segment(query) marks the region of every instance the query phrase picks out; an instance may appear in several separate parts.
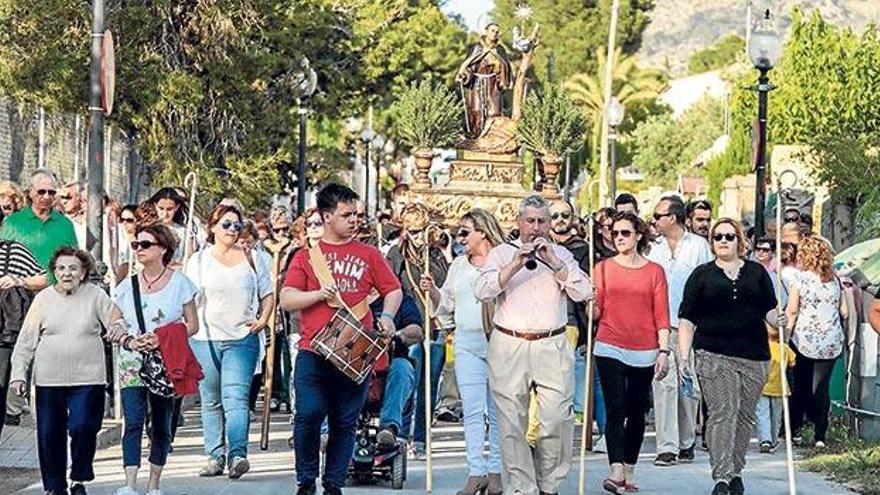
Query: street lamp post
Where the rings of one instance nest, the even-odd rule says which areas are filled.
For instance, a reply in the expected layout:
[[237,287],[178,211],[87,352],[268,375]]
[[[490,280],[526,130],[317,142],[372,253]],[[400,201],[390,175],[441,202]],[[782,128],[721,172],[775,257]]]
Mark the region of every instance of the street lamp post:
[[297,210],[299,214],[303,214],[305,210],[306,178],[307,174],[306,159],[306,137],[308,109],[303,105],[303,101],[307,99],[313,95],[317,87],[317,74],[310,66],[308,59],[304,58],[301,64],[302,70],[299,74],[299,82],[297,85],[297,89],[300,96],[297,101],[298,105],[299,123],[299,141],[297,182],[298,186],[297,191]]
[[618,126],[622,123],[624,116],[624,107],[617,97],[612,97],[606,110],[606,118],[609,125],[609,132],[608,137],[609,141],[610,163],[610,179],[609,183],[610,197],[612,203],[617,196],[617,177],[616,150],[617,136],[616,131]]
[[765,221],[764,214],[766,191],[766,178],[767,118],[768,94],[773,88],[769,81],[768,73],[778,62],[781,57],[782,47],[782,41],[774,27],[769,9],[767,9],[763,17],[751,34],[748,47],[750,58],[756,68],[760,73],[757,84],[754,88],[758,93],[758,147],[755,166],[756,180],[755,205],[755,240],[765,236]]
[[375,134],[371,126],[371,121],[361,134],[361,140],[364,144],[365,154],[365,165],[364,188],[364,195],[363,199],[366,211],[368,212],[371,204],[369,195],[370,189],[370,173],[371,163],[370,158],[371,144],[375,136]]

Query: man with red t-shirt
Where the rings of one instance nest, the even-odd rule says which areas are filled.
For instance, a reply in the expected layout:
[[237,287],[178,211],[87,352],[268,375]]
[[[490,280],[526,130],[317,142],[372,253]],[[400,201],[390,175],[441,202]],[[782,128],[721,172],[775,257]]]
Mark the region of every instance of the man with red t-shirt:
[[[393,320],[402,299],[400,284],[393,274],[387,262],[378,250],[354,239],[358,229],[356,210],[357,194],[346,186],[330,183],[317,194],[317,205],[324,222],[324,236],[318,244],[334,279],[334,284],[322,285],[310,263],[308,250],[300,250],[292,260],[280,298],[281,307],[286,311],[301,311],[301,339],[295,364],[294,377],[296,412],[294,423],[295,465],[299,495],[316,494],[316,481],[319,469],[320,426],[326,417],[330,426],[323,479],[323,494],[341,495],[354,445],[356,422],[367,396],[369,379],[358,385],[340,372],[329,362],[312,350],[311,342],[316,333],[329,322],[336,310],[329,303],[339,297],[351,308],[365,299],[374,287],[384,299],[384,307],[375,327],[390,338],[395,330]],[[375,324],[369,310],[361,321],[369,329]]]

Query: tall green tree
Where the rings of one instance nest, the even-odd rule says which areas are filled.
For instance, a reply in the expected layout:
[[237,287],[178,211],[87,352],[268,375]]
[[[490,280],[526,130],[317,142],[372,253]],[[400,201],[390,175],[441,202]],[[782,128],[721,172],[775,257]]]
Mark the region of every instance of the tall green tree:
[[689,74],[697,74],[720,69],[727,67],[745,57],[745,40],[734,33],[723,37],[711,46],[697,52],[692,55],[688,63],[688,70]]

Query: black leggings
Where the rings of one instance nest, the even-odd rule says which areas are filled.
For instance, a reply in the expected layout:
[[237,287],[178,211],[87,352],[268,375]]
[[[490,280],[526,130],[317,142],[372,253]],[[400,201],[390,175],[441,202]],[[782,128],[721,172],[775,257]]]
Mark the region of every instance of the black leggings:
[[631,465],[636,464],[644,438],[645,426],[645,419],[654,371],[653,367],[635,367],[629,366],[615,359],[596,356],[595,360],[599,374],[606,410],[606,420],[605,437],[609,463],[623,463]]
[[797,357],[793,369],[794,382],[792,386],[791,409],[791,427],[793,432],[799,434],[804,423],[805,417],[815,425],[815,441],[825,441],[829,423],[830,403],[829,389],[832,372],[837,359],[820,360],[807,357],[800,353],[796,347],[791,345]]

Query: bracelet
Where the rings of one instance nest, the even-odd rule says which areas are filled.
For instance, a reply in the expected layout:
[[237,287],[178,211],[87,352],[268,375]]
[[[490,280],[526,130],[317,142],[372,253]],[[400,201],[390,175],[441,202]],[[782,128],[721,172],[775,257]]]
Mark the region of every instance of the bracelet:
[[394,315],[388,312],[384,312],[384,310],[380,315],[380,319],[383,317],[385,317],[392,321],[393,323],[394,319]]
[[133,336],[129,335],[123,340],[122,344],[121,344],[124,349],[131,351],[129,344],[134,338]]

